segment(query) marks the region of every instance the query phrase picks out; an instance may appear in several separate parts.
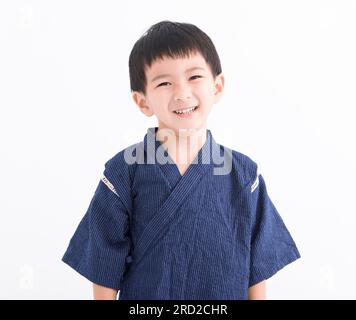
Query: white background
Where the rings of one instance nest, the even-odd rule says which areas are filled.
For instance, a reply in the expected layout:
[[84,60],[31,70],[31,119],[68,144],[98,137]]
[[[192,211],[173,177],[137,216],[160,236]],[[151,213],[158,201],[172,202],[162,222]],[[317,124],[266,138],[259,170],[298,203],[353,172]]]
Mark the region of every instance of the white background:
[[165,19],[196,24],[211,37],[219,53],[226,80],[225,94],[209,116],[209,127],[217,142],[246,154],[259,164],[271,197],[297,244],[302,258],[283,269],[268,281],[268,299],[355,299],[356,271],[355,190],[356,166],[355,138],[356,78],[356,1],[335,0],[228,1],[26,1],[2,0],[0,4],[0,178],[0,299],[92,299],[91,283],[60,261],[70,239],[89,204],[107,160],[124,148],[142,139],[148,127],[157,125],[154,118],[146,118],[132,102],[129,84],[128,57],[134,43],[152,24]]

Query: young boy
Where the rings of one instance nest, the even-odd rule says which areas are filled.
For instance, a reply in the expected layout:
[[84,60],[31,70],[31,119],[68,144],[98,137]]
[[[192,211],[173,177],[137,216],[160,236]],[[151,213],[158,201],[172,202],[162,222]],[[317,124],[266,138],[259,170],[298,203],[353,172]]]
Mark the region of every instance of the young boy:
[[142,141],[119,152],[105,164],[105,170],[87,211],[72,238],[62,261],[94,283],[94,299],[116,299],[119,290],[119,299],[265,299],[265,281],[282,268],[300,257],[297,247],[268,195],[263,177],[258,172],[257,164],[245,155],[216,143],[207,125],[207,119],[212,107],[219,99],[223,91],[224,83],[219,57],[211,40],[203,31],[191,24],[163,21],[152,26],[135,44],[129,57],[129,69],[133,100],[146,116],[156,115],[159,127],[150,128]]

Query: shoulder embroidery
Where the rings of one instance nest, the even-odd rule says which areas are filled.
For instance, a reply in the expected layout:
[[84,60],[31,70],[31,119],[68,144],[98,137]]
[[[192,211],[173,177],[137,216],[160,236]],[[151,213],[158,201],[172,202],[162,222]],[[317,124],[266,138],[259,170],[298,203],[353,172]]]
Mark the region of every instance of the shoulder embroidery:
[[259,171],[257,167],[257,172],[255,181],[254,182],[251,186],[251,193],[258,187],[259,183]]
[[107,178],[103,175],[101,179],[104,184],[113,192],[119,197],[119,196],[114,187]]

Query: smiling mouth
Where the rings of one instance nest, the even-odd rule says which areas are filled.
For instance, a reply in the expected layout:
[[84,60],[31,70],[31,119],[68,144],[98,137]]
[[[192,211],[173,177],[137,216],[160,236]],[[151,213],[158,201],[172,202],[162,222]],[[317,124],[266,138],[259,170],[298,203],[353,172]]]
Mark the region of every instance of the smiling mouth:
[[174,113],[179,114],[187,114],[192,113],[200,106],[196,106],[188,108],[184,109],[181,109],[173,111]]

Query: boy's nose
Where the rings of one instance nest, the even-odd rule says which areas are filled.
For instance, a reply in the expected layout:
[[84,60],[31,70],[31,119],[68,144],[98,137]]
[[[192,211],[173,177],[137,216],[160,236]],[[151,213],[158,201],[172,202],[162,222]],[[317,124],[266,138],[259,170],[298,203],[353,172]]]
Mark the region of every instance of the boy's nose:
[[184,100],[189,99],[192,97],[190,87],[186,85],[177,85],[174,92],[174,99],[175,101],[180,100]]

